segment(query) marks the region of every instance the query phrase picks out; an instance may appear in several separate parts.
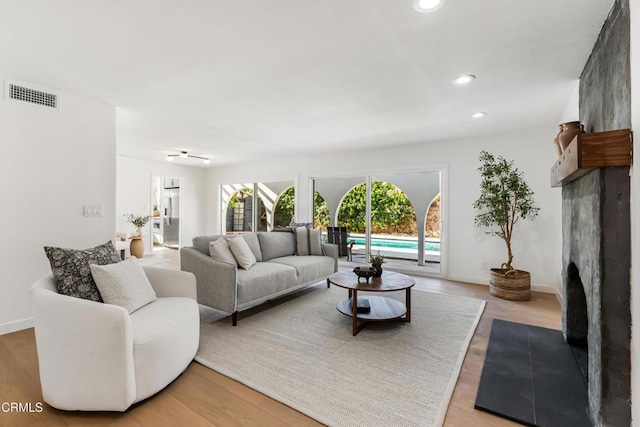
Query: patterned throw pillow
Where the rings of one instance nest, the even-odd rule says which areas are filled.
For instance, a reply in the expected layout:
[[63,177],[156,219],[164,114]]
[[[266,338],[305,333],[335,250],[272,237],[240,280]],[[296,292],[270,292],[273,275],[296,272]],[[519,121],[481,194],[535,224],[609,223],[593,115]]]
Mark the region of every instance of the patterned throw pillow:
[[111,241],[91,249],[79,250],[69,249],[54,247],[44,247],[45,252],[50,262],[52,271],[56,284],[58,292],[65,295],[99,302],[103,302],[100,294],[91,273],[90,264],[105,265],[119,262],[120,259]]

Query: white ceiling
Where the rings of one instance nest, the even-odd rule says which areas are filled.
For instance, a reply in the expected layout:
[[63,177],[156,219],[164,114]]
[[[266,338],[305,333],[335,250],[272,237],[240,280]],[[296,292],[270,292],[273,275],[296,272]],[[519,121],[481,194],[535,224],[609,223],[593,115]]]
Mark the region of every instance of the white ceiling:
[[[0,75],[50,88],[105,101],[118,107],[118,153],[161,160],[166,154],[186,150],[191,154],[211,157],[212,165],[237,162],[248,156],[305,153],[447,139],[544,126],[553,131],[570,95],[573,80],[577,80],[614,0],[449,0],[437,13],[421,14],[412,9],[413,0],[187,0],[0,0]],[[450,80],[462,73],[474,73],[478,79],[469,87],[455,87]],[[488,111],[486,119],[471,120],[471,112]]]

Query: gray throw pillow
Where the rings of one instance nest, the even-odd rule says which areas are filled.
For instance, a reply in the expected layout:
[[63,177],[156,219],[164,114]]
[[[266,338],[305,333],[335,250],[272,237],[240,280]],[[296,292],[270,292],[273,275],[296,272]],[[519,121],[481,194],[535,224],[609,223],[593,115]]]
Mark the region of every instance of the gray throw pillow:
[[225,261],[233,264],[237,266],[237,261],[233,254],[229,248],[227,241],[224,237],[221,237],[216,240],[209,243],[209,248],[210,256],[214,259]]
[[65,295],[89,300],[99,302],[103,302],[99,291],[92,276],[90,268],[90,264],[103,265],[117,263],[121,260],[110,240],[104,244],[91,249],[77,250],[45,246],[44,250],[51,266],[53,276],[55,280],[58,292]]
[[312,255],[323,255],[321,239],[321,228],[314,228],[299,227],[295,229],[296,236],[297,254],[301,256]]
[[247,243],[242,237],[238,236],[237,237],[231,238],[226,241],[231,251],[239,266],[244,269],[247,270],[257,262],[255,257]]
[[105,303],[119,306],[125,308],[130,314],[157,299],[156,294],[137,258],[132,257],[116,264],[100,266],[94,264],[90,266],[91,272],[97,286]]

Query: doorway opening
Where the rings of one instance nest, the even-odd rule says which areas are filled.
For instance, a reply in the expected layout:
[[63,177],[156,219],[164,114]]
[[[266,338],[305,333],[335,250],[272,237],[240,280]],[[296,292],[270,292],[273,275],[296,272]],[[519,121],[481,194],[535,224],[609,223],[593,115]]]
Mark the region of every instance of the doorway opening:
[[153,250],[172,249],[179,249],[181,245],[181,182],[180,178],[172,177],[152,177],[152,203],[153,207],[152,220],[152,242],[151,246]]

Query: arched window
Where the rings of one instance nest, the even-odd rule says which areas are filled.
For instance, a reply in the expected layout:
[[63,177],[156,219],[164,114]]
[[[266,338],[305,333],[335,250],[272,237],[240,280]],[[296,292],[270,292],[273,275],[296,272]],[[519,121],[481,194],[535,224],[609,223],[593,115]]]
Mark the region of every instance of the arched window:
[[[228,201],[226,212],[226,233],[248,232],[252,231],[253,199],[253,189],[247,188],[242,188],[242,189],[235,191]],[[262,213],[265,211],[264,205],[260,199],[260,221],[266,221],[263,217]]]
[[314,228],[320,228],[324,231],[326,231],[328,226],[330,226],[330,218],[328,206],[325,200],[319,192],[315,190],[314,195]]
[[[417,236],[416,214],[411,202],[402,190],[390,183],[381,181],[373,181],[371,189],[371,204],[372,208],[371,225],[372,234],[404,236]],[[338,211],[338,225],[346,227],[352,233],[364,234],[366,225],[366,184],[362,183],[355,186],[345,195],[340,204]]]
[[440,214],[440,206],[441,198],[439,193],[431,202],[427,213],[425,225],[425,237],[430,238],[440,238],[440,223],[441,219]]
[[295,214],[295,190],[293,185],[282,192],[277,199],[274,210],[274,228],[281,228],[289,226],[293,219]]

